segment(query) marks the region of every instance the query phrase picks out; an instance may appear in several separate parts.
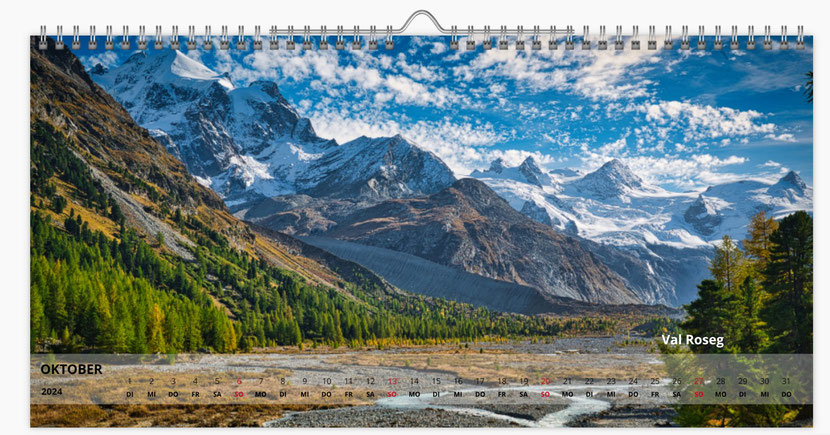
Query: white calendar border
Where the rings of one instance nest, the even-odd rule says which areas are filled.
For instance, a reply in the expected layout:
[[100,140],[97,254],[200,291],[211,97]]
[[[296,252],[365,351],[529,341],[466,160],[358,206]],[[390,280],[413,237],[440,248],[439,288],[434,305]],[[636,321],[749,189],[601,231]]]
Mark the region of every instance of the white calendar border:
[[[2,167],[0,178],[4,207],[0,226],[5,249],[0,255],[4,313],[2,317],[3,345],[11,349],[3,361],[5,381],[2,393],[4,426],[12,430],[29,427],[28,389],[28,322],[29,268],[28,242],[29,198],[28,128],[29,120],[29,50],[28,35],[37,33],[41,24],[86,27],[93,23],[102,28],[106,25],[183,25],[227,24],[231,26],[279,23],[290,24],[399,25],[415,9],[429,9],[444,24],[504,25],[562,24],[599,26],[670,25],[678,29],[683,25],[705,25],[708,30],[717,25],[788,25],[791,30],[803,23],[806,34],[816,36],[814,70],[820,73],[828,68],[828,54],[821,44],[830,34],[820,16],[827,16],[819,1],[786,2],[763,0],[748,2],[700,0],[691,2],[671,1],[543,1],[521,2],[423,0],[408,2],[384,0],[338,0],[238,2],[207,0],[196,2],[145,0],[74,1],[31,0],[5,3],[0,43],[5,55],[0,65],[2,96]],[[814,173],[815,201],[815,265],[826,265],[828,240],[828,177],[816,169]],[[829,163],[827,146],[828,126],[826,119],[828,94],[820,84],[816,89],[814,111],[814,168],[826,167]],[[818,314],[815,319],[815,368],[827,362],[829,340],[820,340],[828,330],[828,318]],[[829,284],[827,269],[815,267],[816,313],[820,314],[830,308],[823,284]],[[830,432],[830,423],[826,415],[827,401],[817,393],[813,432]],[[828,376],[816,370],[814,391],[828,391]],[[425,20],[414,23],[413,30],[430,31],[431,26]],[[476,429],[436,430],[429,433],[469,433]],[[643,428],[633,429],[614,429],[614,433],[642,434]],[[703,433],[703,430],[683,429],[684,433]],[[140,433],[130,428],[119,433]],[[319,428],[304,433],[323,433]],[[410,433],[424,429],[401,429]],[[506,433],[508,429],[489,433]],[[251,22],[252,17],[263,22]]]

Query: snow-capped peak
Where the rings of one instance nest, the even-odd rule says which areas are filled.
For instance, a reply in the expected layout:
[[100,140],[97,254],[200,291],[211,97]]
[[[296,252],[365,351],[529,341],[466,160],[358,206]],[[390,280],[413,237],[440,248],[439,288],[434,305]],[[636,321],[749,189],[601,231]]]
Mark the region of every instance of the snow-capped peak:
[[471,177],[476,178],[494,178],[519,181],[519,182],[532,184],[541,187],[554,185],[553,181],[549,175],[540,169],[532,156],[528,156],[520,165],[513,167],[508,167],[502,158],[498,158],[493,161],[488,169],[484,171],[476,170],[471,173]]
[[276,99],[283,98],[279,91],[278,85],[274,81],[264,80],[260,79],[253,82],[249,85],[249,88],[258,90],[262,92],[266,95],[272,98]]
[[632,188],[639,187],[643,184],[641,179],[632,172],[629,167],[617,159],[612,159],[591,174],[589,174],[585,177],[603,177],[618,184]]
[[199,62],[187,56],[180,51],[175,50],[175,56],[170,65],[170,72],[182,78],[187,78],[197,80],[214,80],[220,78],[227,78],[218,74]]
[[204,89],[215,82],[227,90],[232,90],[234,86],[226,75],[220,74],[212,70],[200,62],[187,56],[179,50],[166,50],[160,54],[150,55],[140,50],[133,54],[121,65],[108,71],[95,67],[95,80],[109,91],[117,95],[124,95],[139,96],[144,94],[146,89],[154,85],[163,85],[174,83],[180,87],[194,87],[200,90]]
[[493,160],[487,172],[491,172],[499,174],[503,171],[506,167],[504,160],[502,158],[498,158],[494,160]]
[[453,173],[440,158],[399,134],[391,137],[370,138],[363,136],[332,149],[311,164],[303,176],[298,179],[300,191],[315,196],[343,197],[376,199],[395,198],[434,193],[452,184],[455,180]]
[[520,168],[525,168],[536,173],[540,173],[542,172],[532,156],[529,156],[521,163]]
[[227,75],[218,73],[179,51],[166,49],[164,52],[136,52],[121,65],[110,70],[98,69],[93,78],[121,103],[139,124],[146,128],[188,167],[189,172],[218,193],[231,205],[259,198],[298,193],[357,195],[379,199],[435,192],[456,181],[451,171],[437,156],[399,135],[374,139],[363,137],[342,146],[317,136],[309,120],[300,116],[273,81],[257,80],[245,87],[234,87]]
[[637,176],[623,163],[616,159],[612,159],[593,172],[589,173],[572,184],[582,192],[601,198],[617,197],[638,189],[644,187],[643,181]]
[[803,194],[808,188],[807,184],[803,180],[795,171],[791,171],[780,179],[776,184],[771,187],[771,189],[782,188],[787,189],[785,188],[795,189],[798,193]]
[[722,223],[723,217],[719,214],[717,201],[700,194],[697,198],[687,209],[684,214],[684,220],[694,228],[699,233],[706,236],[710,236],[716,232],[718,226]]
[[701,193],[697,198],[693,204],[693,206],[699,206],[702,214],[711,215],[715,215],[718,213],[715,205],[713,201],[706,197]]
[[548,173],[562,178],[569,178],[580,177],[584,174],[580,169],[565,168],[555,169]]
[[518,168],[518,170],[526,179],[530,183],[539,186],[544,186],[553,185],[552,180],[549,175],[543,172],[536,163],[533,157],[529,155]]

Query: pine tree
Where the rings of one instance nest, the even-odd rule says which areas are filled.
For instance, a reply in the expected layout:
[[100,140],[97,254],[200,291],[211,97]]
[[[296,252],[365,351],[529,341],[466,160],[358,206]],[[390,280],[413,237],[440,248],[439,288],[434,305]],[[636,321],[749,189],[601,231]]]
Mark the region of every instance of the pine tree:
[[798,211],[782,219],[777,230],[771,234],[770,260],[764,271],[766,290],[771,295],[762,316],[770,327],[770,333],[773,339],[771,350],[777,352],[812,353],[813,329],[813,218],[805,211]]
[[[691,335],[706,336],[721,336],[729,338],[736,337],[734,317],[739,302],[737,296],[724,288],[720,281],[704,280],[698,286],[698,299],[683,307],[689,316],[681,325],[682,329]],[[688,345],[693,352],[715,353],[727,351],[728,346],[718,349],[712,346],[706,346]]]
[[767,344],[768,338],[764,330],[766,324],[760,319],[760,312],[762,305],[762,290],[756,283],[754,276],[749,274],[740,285],[740,302],[738,305],[738,311],[735,315],[735,319],[740,337],[737,343],[738,353],[759,353]]
[[44,321],[45,317],[44,308],[40,293],[41,291],[39,287],[33,282],[31,286],[30,293],[30,352],[35,353],[38,342],[42,340],[45,334]]

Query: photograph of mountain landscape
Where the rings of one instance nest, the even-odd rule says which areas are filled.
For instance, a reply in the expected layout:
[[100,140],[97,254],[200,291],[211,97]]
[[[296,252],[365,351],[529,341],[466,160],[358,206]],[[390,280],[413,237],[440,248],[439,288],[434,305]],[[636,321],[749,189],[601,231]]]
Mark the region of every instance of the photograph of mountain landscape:
[[[107,50],[56,48],[53,38],[43,50],[31,39],[31,204],[31,354],[212,355],[229,367],[242,355],[296,358],[355,358],[356,367],[388,355],[579,355],[588,369],[605,355],[750,354],[812,354],[813,111],[811,38],[805,50],[572,50],[451,50],[447,38],[404,36],[389,50],[223,50],[187,49]],[[613,405],[604,400],[563,400],[546,404],[416,405],[389,401],[343,407],[306,404],[31,404],[31,426],[628,426],[811,426],[813,405]],[[666,336],[720,336],[721,344],[673,343]],[[447,374],[455,369],[430,356],[424,364]]]

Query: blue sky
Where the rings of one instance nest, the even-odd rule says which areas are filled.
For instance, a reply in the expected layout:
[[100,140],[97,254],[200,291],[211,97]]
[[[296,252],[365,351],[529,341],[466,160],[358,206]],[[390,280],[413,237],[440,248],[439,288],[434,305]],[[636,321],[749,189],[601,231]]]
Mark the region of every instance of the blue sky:
[[[683,191],[746,178],[773,180],[793,169],[812,185],[813,141],[812,105],[804,97],[805,74],[812,69],[812,41],[807,37],[807,50],[704,51],[592,50],[557,51],[503,50],[464,50],[449,50],[447,37],[396,37],[395,50],[327,51],[280,50],[244,51],[196,50],[185,53],[219,73],[227,73],[237,87],[262,79],[277,81],[282,93],[302,115],[310,118],[319,135],[343,142],[362,136],[385,136],[399,133],[440,156],[459,176],[487,166],[498,156],[515,165],[531,154],[546,169],[569,167],[591,171],[613,157],[626,162],[638,175],[669,190]],[[99,63],[112,68],[131,54],[118,49],[77,52],[87,68]]]

